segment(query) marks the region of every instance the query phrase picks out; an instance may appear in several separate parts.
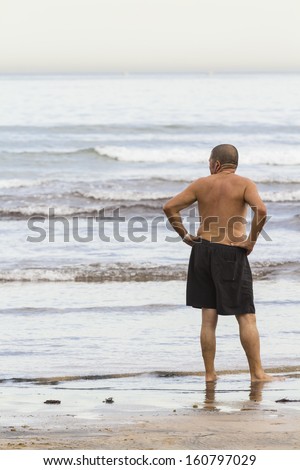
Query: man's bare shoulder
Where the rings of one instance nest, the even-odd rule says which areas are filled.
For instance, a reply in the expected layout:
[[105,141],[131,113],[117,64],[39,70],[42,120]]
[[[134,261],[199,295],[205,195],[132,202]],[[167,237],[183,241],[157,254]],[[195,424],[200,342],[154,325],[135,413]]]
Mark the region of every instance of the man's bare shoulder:
[[193,180],[191,184],[197,186],[202,184],[205,183],[205,182],[210,180],[213,176],[214,175],[210,175],[208,176],[200,177],[194,180]]
[[249,183],[253,183],[253,182],[250,178],[246,177],[236,174],[234,174],[235,176],[236,177],[248,184]]
[[235,173],[234,174],[233,173],[234,177],[242,182],[246,183],[244,184],[250,184],[254,182],[249,178],[239,175]]
[[239,177],[241,182],[244,186],[246,191],[247,190],[257,190],[255,182],[251,179],[246,177],[240,176]]
[[[215,181],[218,181],[218,175],[213,174],[206,176],[197,178],[191,182],[190,186],[197,188],[201,187],[201,185],[212,183]],[[246,188],[247,187],[252,186],[256,186],[254,182],[249,178],[233,173],[231,176],[234,178],[235,184],[238,183]]]

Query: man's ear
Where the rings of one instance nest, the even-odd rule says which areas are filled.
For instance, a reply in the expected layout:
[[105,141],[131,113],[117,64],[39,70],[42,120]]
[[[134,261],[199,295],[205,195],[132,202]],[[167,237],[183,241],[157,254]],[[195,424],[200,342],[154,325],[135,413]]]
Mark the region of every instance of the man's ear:
[[215,163],[214,172],[217,173],[219,172],[221,168],[221,164],[220,161],[217,160]]

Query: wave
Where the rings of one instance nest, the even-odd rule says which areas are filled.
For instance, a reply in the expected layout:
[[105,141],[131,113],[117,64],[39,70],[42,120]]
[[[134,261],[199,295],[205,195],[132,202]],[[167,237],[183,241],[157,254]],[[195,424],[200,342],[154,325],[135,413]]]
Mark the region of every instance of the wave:
[[[116,190],[103,190],[81,191],[76,191],[70,194],[75,196],[79,196],[84,198],[102,201],[118,201],[121,206],[126,206],[126,201],[133,201],[145,203],[147,201],[153,205],[154,200],[160,203],[172,197],[172,194],[166,190],[163,192],[128,190],[124,190],[120,189],[118,193]],[[300,189],[295,191],[273,191],[261,192],[262,199],[267,202],[294,202],[300,200]]]
[[[101,156],[105,156],[121,162],[143,163],[147,162],[156,163],[179,163],[182,165],[201,163],[207,166],[209,151],[207,147],[189,146],[188,141],[186,146],[181,147],[173,145],[165,148],[158,147],[152,148],[133,146],[107,146],[101,147],[97,146],[93,149]],[[300,161],[299,152],[293,147],[284,148],[280,147],[267,152],[260,150],[259,152],[252,149],[248,151],[245,150],[241,158],[244,165],[251,165],[255,164],[259,165],[276,166],[291,166],[300,165]]]
[[170,197],[170,194],[166,194],[166,192],[155,192],[151,191],[147,192],[143,191],[121,189],[118,191],[115,189],[111,190],[99,189],[101,190],[83,191],[78,190],[71,193],[70,194],[77,197],[81,197],[87,199],[97,200],[102,201],[117,201],[121,202],[128,201],[136,201],[140,202],[149,201],[154,201],[159,200],[160,202],[165,199]]
[[0,180],[0,189],[22,188],[24,188],[48,185],[49,186],[55,182],[58,182],[50,179],[22,179],[12,178],[10,179],[4,179]]
[[[163,149],[159,148],[131,147],[118,146],[110,147],[102,147],[97,146],[93,147],[70,148],[46,149],[37,150],[35,149],[24,150],[2,151],[1,155],[5,157],[20,157],[38,159],[55,157],[59,156],[68,158],[77,157],[94,157],[106,161],[114,161],[132,163],[145,163],[150,162],[154,163],[177,162],[184,162],[187,157],[187,153],[186,149],[172,148]],[[188,149],[188,157],[190,162],[203,163],[207,163],[208,158],[206,152],[193,149]]]
[[297,191],[277,191],[261,192],[261,196],[264,201],[267,202],[296,202],[300,201],[300,190],[295,190]]
[[[151,185],[161,186],[162,184],[166,186],[170,183],[181,185],[187,185],[191,183],[193,179],[181,178],[171,174],[165,177],[157,175],[141,178],[142,177],[129,178],[109,179],[101,180],[101,183],[92,176],[84,179],[71,177],[67,179],[53,178],[30,179],[28,178],[12,178],[0,179],[0,189],[21,188],[27,188],[41,186],[46,186],[51,194],[51,187],[55,187],[55,194],[57,185],[66,184],[77,189],[69,193],[72,195],[96,199],[106,198],[116,200],[116,192],[115,188],[118,187],[119,191],[119,199],[128,199],[138,199],[138,197],[145,199],[145,190],[133,191],[127,191],[123,188],[133,185],[143,189],[145,185],[149,186],[149,192],[153,193],[151,189]],[[296,185],[300,184],[300,178],[295,178],[295,175],[288,176],[284,175],[281,177],[272,178],[258,177],[254,178],[254,183],[273,186],[274,185]],[[154,198],[169,197],[165,192],[154,196]],[[82,186],[92,189],[89,191],[83,191],[79,189]],[[93,191],[93,186],[98,188],[100,186],[101,190]],[[107,188],[110,188],[111,192],[107,194]],[[114,189],[115,193],[112,192]]]
[[279,174],[276,178],[255,177],[254,182],[258,184],[273,185],[295,185],[300,184],[300,178],[295,178],[295,176],[294,175],[288,176],[284,175],[279,178]]
[[[41,219],[41,220],[45,221],[52,217],[66,217],[68,218],[73,217],[84,218],[91,217],[95,218],[100,216],[100,211],[105,209],[105,214],[109,216],[113,216],[114,211],[118,211],[118,215],[123,216],[127,216],[132,215],[148,217],[160,215],[163,216],[162,206],[166,202],[166,198],[136,200],[121,201],[116,198],[116,200],[106,199],[108,200],[102,199],[102,203],[93,207],[89,206],[84,207],[83,205],[77,207],[51,205],[45,206],[41,206],[29,205],[24,207],[4,208],[0,209],[0,219],[13,220]],[[98,198],[94,198],[95,202]]]
[[118,160],[118,156],[110,155],[100,149],[92,147],[83,147],[81,148],[59,148],[51,150],[52,149],[43,149],[39,150],[35,149],[23,150],[16,150],[12,151],[6,150],[0,152],[2,156],[14,157],[37,158],[43,158],[57,156],[73,157],[74,156],[95,156],[99,158],[110,160]]
[[[193,376],[204,376],[204,372],[194,371],[154,370],[156,371],[142,372],[117,373],[109,374],[81,375],[67,375],[47,377],[16,377],[0,379],[0,383],[12,382],[13,383],[34,383],[40,385],[57,385],[61,383],[84,381],[96,381],[116,379],[132,378],[146,376],[150,376],[154,378],[173,378]],[[293,366],[282,366],[265,369],[267,373],[280,374],[295,378],[299,378],[300,366],[297,365]],[[225,369],[218,371],[218,375],[233,375],[248,374],[248,369]]]
[[81,207],[76,208],[72,208],[68,206],[43,206],[27,205],[29,206],[10,208],[12,209],[6,208],[0,209],[0,218],[5,219],[12,219],[21,220],[31,218],[39,218],[43,220],[48,219],[50,213],[50,209],[54,209],[54,217],[60,216],[69,217],[75,216],[82,217],[86,217],[90,216],[95,217],[99,215],[100,208],[87,208],[85,209]]
[[[10,216],[19,218],[23,216],[40,215],[47,216],[47,207],[41,205],[34,207],[32,202],[38,198],[39,203],[44,199],[53,200],[54,206],[58,197],[60,203],[65,201],[65,206],[57,207],[57,212],[61,215],[74,215],[87,212],[84,207],[85,202],[100,201],[107,206],[109,202],[117,203],[122,207],[136,203],[153,207],[153,203],[158,202],[158,210],[165,201],[190,184],[192,180],[178,178],[174,176],[169,178],[159,177],[141,178],[121,180],[108,180],[102,181],[74,179],[63,180],[46,178],[47,179],[0,179],[0,185],[2,204],[2,217]],[[272,188],[275,184],[278,190],[261,191],[262,198],[267,202],[294,202],[300,200],[300,191],[294,189],[300,182],[295,179],[291,180],[285,179],[281,180],[274,180],[254,181],[258,184],[265,184],[263,189]],[[9,198],[9,205],[12,195],[15,202],[17,197],[22,199],[23,204],[28,199],[28,206],[5,209],[4,200]],[[79,208],[71,208],[66,205],[71,199],[74,206],[74,199],[82,201]],[[91,212],[97,211],[96,206]],[[18,194],[12,191],[18,189]],[[22,188],[27,191],[22,193]],[[91,213],[90,207],[87,214]],[[283,187],[287,190],[279,189]]]
[[280,276],[284,275],[285,276],[291,275],[296,276],[300,275],[300,264],[296,261],[270,261],[258,262],[258,261],[251,264],[252,271],[254,279],[258,280],[262,280],[271,279],[275,276],[279,275]]
[[[19,157],[38,159],[55,157],[59,156],[68,158],[91,157],[97,158],[107,162],[138,163],[149,163],[153,164],[180,163],[181,165],[204,164],[207,166],[209,150],[206,146],[201,148],[195,145],[190,145],[188,139],[185,145],[179,146],[169,142],[167,146],[146,146],[126,145],[81,147],[77,148],[72,147],[52,149],[33,149],[9,151],[2,151],[1,156],[10,158]],[[252,149],[248,151],[244,150],[241,160],[244,165],[291,166],[296,166],[300,165],[300,160],[299,153],[296,146],[284,148],[280,145],[279,148],[255,151]]]
[[[153,199],[135,196],[135,199],[123,200],[118,199],[118,196],[112,194],[110,198],[100,197],[100,194],[87,193],[83,199],[82,203],[78,202],[78,206],[58,205],[54,202],[44,206],[33,205],[30,201],[27,206],[19,207],[5,207],[2,203],[2,209],[0,209],[0,219],[11,220],[17,220],[40,219],[44,222],[59,217],[67,217],[65,218],[77,217],[83,219],[101,217],[100,211],[105,211],[105,215],[112,216],[116,210],[119,216],[127,217],[132,216],[142,216],[147,218],[151,217],[164,216],[162,209],[165,202],[172,196],[171,194],[167,197],[160,197],[160,194],[156,194]],[[277,193],[266,194],[262,193],[263,200],[267,203],[298,203],[300,199],[300,191],[279,194]],[[297,215],[291,220],[287,220],[286,227],[298,224]],[[89,201],[95,201],[95,205],[88,204]]]
[[[20,269],[4,270],[0,271],[0,282],[91,282],[95,283],[116,282],[140,282],[159,281],[186,280],[187,272],[187,265],[178,263],[170,265],[164,265],[149,263],[135,264],[137,263],[94,263],[96,264],[71,266],[48,268],[40,267]],[[259,280],[269,279],[276,275],[300,274],[300,267],[298,262],[290,261],[271,262],[257,262],[252,264],[252,270],[254,279]]]
[[99,283],[108,282],[126,282],[130,281],[139,282],[158,281],[181,280],[186,279],[186,265],[176,264],[170,266],[164,265],[156,265],[148,263],[144,263],[141,265],[129,263],[99,264],[80,266],[68,266],[60,268],[34,268],[6,270],[0,271],[0,281],[3,282],[61,282],[95,282]]
[[[56,174],[54,178],[49,177],[37,179],[21,178],[10,178],[0,179],[0,189],[29,188],[34,187],[35,192],[39,186],[47,189],[47,194],[57,195],[57,188],[65,188],[65,192],[60,194],[66,198],[69,196],[84,197],[98,200],[102,198],[115,200],[118,193],[118,200],[125,199],[145,199],[147,194],[155,197],[152,198],[170,197],[166,189],[163,192],[155,193],[156,189],[166,188],[168,185],[172,184],[172,189],[176,183],[180,189],[184,185],[191,184],[192,179],[183,178],[170,174],[165,177],[157,175],[151,175],[143,177],[137,176],[128,177],[126,174],[124,179],[121,174],[113,179],[109,176],[103,180],[96,179],[94,174],[87,175],[83,178],[79,176],[69,175],[61,175]],[[129,191],[127,187],[135,188]]]

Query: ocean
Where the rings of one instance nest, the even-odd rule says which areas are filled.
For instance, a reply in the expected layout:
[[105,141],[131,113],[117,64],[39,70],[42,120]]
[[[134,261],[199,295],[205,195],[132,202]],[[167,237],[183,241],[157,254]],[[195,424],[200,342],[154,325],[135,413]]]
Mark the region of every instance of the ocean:
[[[298,370],[300,363],[299,351],[300,249],[298,234],[300,226],[300,74],[204,74],[127,75],[0,76],[0,186],[1,246],[0,291],[1,304],[0,379],[3,385],[24,386],[27,382],[50,383],[94,380],[120,387],[126,377],[134,378],[132,387],[139,387],[158,386],[160,377],[169,377],[172,382],[204,371],[199,348],[200,311],[185,306],[185,281],[190,248],[178,240],[161,211],[165,201],[182,190],[194,179],[208,174],[208,159],[212,148],[221,143],[231,143],[237,147],[240,155],[238,174],[254,179],[268,208],[269,220],[249,260],[253,271],[258,326],[261,334],[261,350],[264,367],[280,370]],[[247,362],[239,341],[236,318],[221,317],[219,321],[216,364],[219,370],[247,371]],[[190,232],[196,233],[198,216],[193,208],[183,214]]]

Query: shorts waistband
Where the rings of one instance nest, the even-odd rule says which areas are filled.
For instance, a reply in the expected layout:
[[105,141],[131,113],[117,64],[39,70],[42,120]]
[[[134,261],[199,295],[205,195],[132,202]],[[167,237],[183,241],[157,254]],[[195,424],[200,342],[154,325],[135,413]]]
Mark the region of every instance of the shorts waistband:
[[234,246],[226,244],[224,244],[216,242],[209,241],[203,238],[199,237],[196,238],[198,239],[194,241],[197,243],[202,244],[213,247],[223,247],[233,249],[237,249],[241,250],[246,251],[245,248],[240,247],[238,246]]

